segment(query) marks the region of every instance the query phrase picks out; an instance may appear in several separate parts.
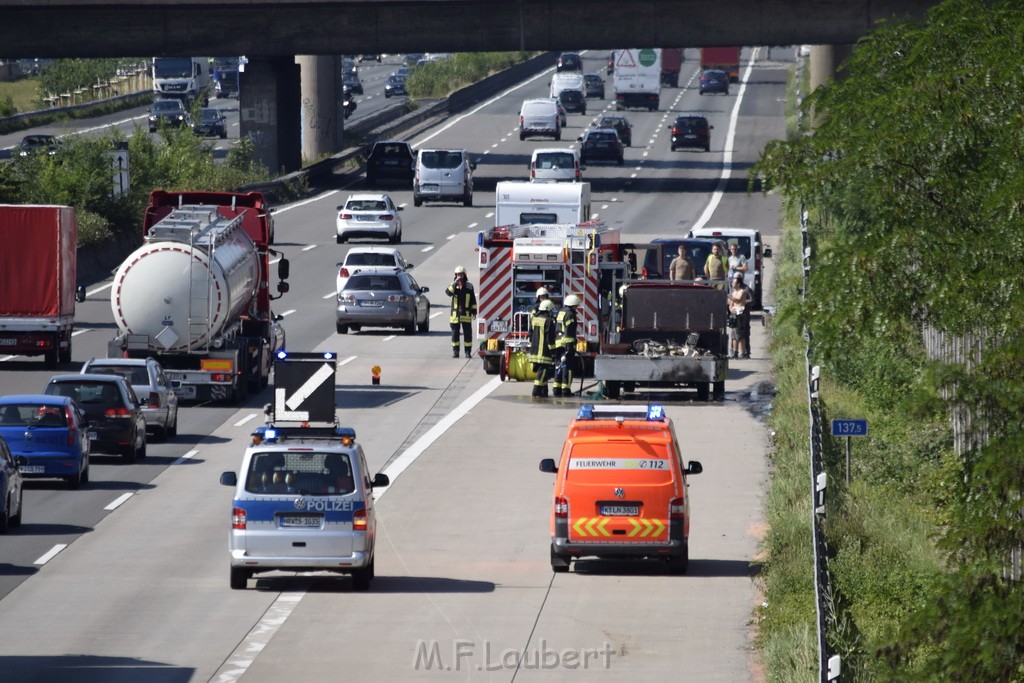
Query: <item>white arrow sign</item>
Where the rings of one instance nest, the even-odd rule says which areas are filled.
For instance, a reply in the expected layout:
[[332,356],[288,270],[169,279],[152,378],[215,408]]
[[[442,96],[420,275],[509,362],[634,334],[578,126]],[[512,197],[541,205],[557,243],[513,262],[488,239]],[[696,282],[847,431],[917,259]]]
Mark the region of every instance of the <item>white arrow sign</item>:
[[275,420],[288,421],[309,421],[309,411],[296,410],[322,384],[329,379],[333,382],[335,370],[330,364],[324,364],[290,397],[286,396],[284,387],[275,387]]

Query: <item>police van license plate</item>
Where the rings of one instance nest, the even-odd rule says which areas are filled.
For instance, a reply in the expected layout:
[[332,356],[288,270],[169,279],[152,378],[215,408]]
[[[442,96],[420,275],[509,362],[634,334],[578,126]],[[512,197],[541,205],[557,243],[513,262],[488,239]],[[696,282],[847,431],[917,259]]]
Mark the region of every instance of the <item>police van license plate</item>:
[[600,513],[604,516],[639,516],[639,506],[618,506],[602,505]]
[[45,472],[45,466],[19,466],[19,472],[23,474],[41,474]]
[[318,528],[321,526],[321,516],[295,515],[284,515],[280,517],[280,527],[287,527]]

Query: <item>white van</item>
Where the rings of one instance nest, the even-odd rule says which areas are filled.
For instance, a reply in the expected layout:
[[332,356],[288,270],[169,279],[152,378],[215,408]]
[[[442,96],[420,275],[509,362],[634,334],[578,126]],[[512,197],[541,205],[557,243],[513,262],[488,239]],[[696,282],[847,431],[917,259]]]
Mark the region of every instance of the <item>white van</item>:
[[706,227],[697,229],[691,229],[688,236],[692,238],[707,238],[723,240],[728,244],[736,243],[739,247],[738,251],[746,258],[748,267],[744,277],[744,283],[753,293],[753,308],[759,310],[763,308],[762,304],[764,269],[763,259],[772,257],[772,251],[770,247],[764,246],[760,232],[756,229],[727,227]]
[[465,150],[421,149],[417,153],[413,192],[414,206],[419,207],[425,202],[459,202],[468,207],[472,206],[473,181],[472,172],[476,167],[476,163],[470,160]]
[[574,148],[542,148],[533,151],[529,168],[529,181],[534,182],[580,182],[582,178],[582,169],[578,151]]
[[538,183],[515,181],[501,181],[496,184],[495,213],[495,226],[518,224],[576,224],[591,221],[591,203],[590,184],[586,182],[574,183]]
[[550,98],[525,100],[522,104],[519,115],[520,140],[525,140],[528,135],[537,136],[549,136],[558,142],[561,138],[561,126],[557,103]]

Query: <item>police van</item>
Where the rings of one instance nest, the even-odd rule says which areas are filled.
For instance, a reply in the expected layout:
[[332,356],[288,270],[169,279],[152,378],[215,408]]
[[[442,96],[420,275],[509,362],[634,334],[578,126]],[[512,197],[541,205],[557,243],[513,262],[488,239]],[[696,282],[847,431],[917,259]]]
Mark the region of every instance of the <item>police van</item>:
[[559,462],[551,458],[540,460],[540,471],[556,474],[551,520],[551,565],[554,572],[569,572],[571,562],[585,557],[661,559],[673,573],[685,573],[688,568],[688,537],[690,522],[687,476],[702,473],[702,464],[694,460],[684,465],[673,425],[661,405],[620,405],[600,406],[582,405],[569,427]]
[[389,478],[381,472],[372,477],[354,430],[334,423],[334,378],[335,362],[333,354],[280,354],[275,364],[275,403],[268,407],[268,424],[255,429],[238,471],[222,472],[220,483],[234,488],[229,539],[231,589],[245,589],[249,578],[258,573],[273,571],[327,571],[351,574],[354,590],[367,590],[374,575],[375,518],[372,489],[389,485]]

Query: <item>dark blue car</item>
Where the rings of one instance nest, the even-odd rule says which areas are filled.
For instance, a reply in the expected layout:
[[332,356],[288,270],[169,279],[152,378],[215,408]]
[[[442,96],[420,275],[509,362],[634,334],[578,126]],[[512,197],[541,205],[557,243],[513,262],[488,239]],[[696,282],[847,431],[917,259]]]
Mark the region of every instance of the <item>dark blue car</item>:
[[89,465],[90,443],[84,414],[70,397],[49,395],[13,395],[0,398],[0,435],[6,442],[13,456],[24,456],[25,462],[19,461],[19,471],[24,478],[60,478],[65,480],[70,488],[78,488],[89,480]]

